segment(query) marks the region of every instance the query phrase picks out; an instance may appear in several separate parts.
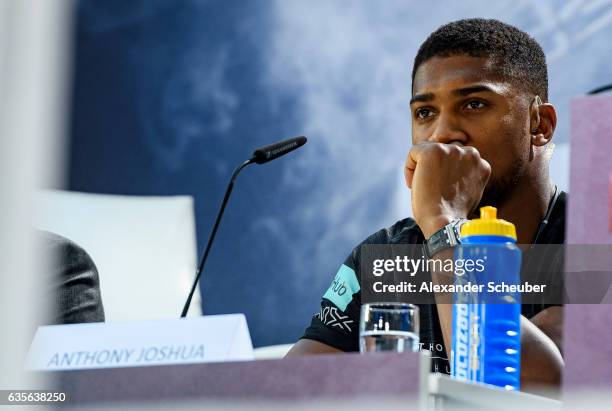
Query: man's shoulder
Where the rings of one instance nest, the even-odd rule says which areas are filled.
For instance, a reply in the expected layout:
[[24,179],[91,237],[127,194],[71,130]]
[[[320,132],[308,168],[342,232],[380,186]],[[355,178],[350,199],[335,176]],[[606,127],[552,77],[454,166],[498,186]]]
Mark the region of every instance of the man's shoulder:
[[420,244],[423,240],[423,234],[414,219],[410,218],[405,218],[386,228],[381,229],[371,235],[359,245],[370,244]]
[[55,309],[53,314],[48,321],[53,324],[59,324],[93,322],[105,321],[104,312],[101,298],[98,271],[92,259],[84,249],[71,240],[51,232],[39,231],[39,238],[50,261],[46,269],[42,270],[50,287],[49,294]]
[[[90,255],[80,246],[71,240],[58,234],[47,231],[41,230],[38,233],[43,246],[46,247],[52,258],[52,262],[56,265],[63,267],[67,265],[80,267],[97,273],[97,269]],[[66,275],[70,273],[65,270],[60,270]]]

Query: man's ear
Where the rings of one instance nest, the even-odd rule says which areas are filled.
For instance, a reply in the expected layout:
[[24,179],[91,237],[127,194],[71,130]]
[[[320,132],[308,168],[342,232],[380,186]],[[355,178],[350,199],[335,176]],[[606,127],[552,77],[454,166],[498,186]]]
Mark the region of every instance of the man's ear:
[[556,111],[553,105],[549,103],[542,103],[540,97],[536,95],[530,109],[530,127],[532,144],[535,146],[544,146],[550,142],[553,136],[557,121]]

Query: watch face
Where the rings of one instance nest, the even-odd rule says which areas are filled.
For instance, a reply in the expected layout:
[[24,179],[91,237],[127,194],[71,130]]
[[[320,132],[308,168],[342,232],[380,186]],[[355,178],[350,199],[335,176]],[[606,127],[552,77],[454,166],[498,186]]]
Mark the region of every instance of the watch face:
[[455,227],[455,232],[456,240],[455,238],[456,243],[460,243],[461,238],[460,235],[460,227],[462,226],[458,225],[460,226]]
[[453,246],[460,243],[460,229],[463,224],[469,220],[466,219],[456,219],[433,234],[428,240],[424,241],[424,252],[428,259],[429,258],[442,250]]
[[464,223],[468,221],[467,219],[459,219],[452,223],[453,225],[453,230],[455,237],[455,239],[454,239],[456,243],[460,243],[461,236],[460,235],[461,228]]

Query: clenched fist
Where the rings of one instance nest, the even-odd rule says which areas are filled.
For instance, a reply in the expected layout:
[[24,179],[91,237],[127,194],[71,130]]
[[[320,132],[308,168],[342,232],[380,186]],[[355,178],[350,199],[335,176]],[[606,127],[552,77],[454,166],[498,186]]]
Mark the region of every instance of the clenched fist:
[[409,153],[405,167],[406,184],[411,190],[412,209],[415,220],[423,232],[426,239],[438,230],[455,218],[467,218],[472,211],[478,206],[491,173],[491,168],[488,162],[480,157],[479,151],[475,147],[429,142],[413,145]]

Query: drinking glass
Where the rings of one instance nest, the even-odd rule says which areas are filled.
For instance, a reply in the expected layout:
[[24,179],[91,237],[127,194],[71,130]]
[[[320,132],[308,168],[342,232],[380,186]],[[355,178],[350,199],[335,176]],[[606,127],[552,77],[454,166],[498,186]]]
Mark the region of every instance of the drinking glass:
[[418,307],[412,304],[402,303],[370,303],[361,305],[360,328],[360,353],[373,352],[415,352],[419,350],[419,314]]

